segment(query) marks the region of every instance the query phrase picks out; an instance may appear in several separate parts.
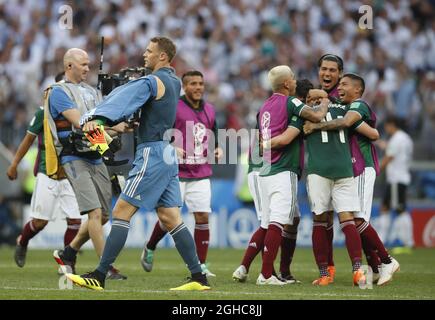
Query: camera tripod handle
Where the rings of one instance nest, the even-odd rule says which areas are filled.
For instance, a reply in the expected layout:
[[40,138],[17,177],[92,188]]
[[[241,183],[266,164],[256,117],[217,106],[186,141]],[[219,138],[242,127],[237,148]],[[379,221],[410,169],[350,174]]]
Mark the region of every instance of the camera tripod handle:
[[101,39],[100,57],[99,71],[98,76],[98,80],[97,89],[100,90],[102,89],[102,81],[104,77],[103,72],[102,74],[103,62],[104,44],[104,36],[102,36]]

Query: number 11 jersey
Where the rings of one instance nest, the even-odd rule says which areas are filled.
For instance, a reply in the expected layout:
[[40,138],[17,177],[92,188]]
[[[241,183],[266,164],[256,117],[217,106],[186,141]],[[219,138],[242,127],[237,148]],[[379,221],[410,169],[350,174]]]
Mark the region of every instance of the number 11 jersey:
[[[323,131],[317,130],[306,137],[307,145],[308,158],[307,165],[307,174],[314,174],[331,179],[339,179],[353,176],[352,162],[347,129],[335,130]],[[321,121],[330,121],[335,119],[344,117],[346,113],[346,106],[338,104],[329,103],[327,117]]]

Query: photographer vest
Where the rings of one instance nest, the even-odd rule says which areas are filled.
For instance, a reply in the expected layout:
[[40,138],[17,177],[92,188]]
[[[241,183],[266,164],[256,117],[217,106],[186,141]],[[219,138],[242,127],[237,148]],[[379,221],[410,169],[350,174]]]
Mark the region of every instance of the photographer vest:
[[[58,156],[73,155],[89,159],[97,159],[101,158],[100,154],[95,151],[90,151],[88,147],[82,141],[83,134],[80,129],[76,129],[67,119],[58,120],[54,120],[51,114],[49,106],[49,99],[51,91],[54,87],[60,87],[75,104],[81,115],[94,108],[102,99],[101,93],[96,90],[89,85],[83,82],[75,84],[62,81],[49,86],[44,93],[44,128],[47,163],[47,175],[55,177],[60,167]],[[72,133],[64,138],[60,138],[58,134],[61,131],[68,131]]]

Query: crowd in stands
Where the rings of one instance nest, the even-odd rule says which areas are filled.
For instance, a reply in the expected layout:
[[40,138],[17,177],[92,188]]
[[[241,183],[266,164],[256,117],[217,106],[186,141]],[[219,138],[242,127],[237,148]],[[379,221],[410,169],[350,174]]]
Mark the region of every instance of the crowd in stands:
[[[173,63],[179,75],[192,68],[203,71],[207,87],[207,99],[215,105],[218,111],[218,122],[222,128],[253,128],[257,111],[269,93],[266,74],[271,67],[280,64],[290,65],[299,78],[308,78],[317,86],[317,60],[323,53],[334,53],[344,58],[346,71],[357,72],[366,79],[366,93],[364,97],[374,109],[380,122],[389,114],[395,114],[406,120],[409,132],[416,141],[416,159],[432,159],[435,155],[435,145],[432,140],[435,135],[435,18],[435,2],[423,0],[375,0],[371,1],[317,0],[124,0],[54,1],[0,0],[0,131],[0,141],[14,152],[24,135],[30,118],[41,103],[43,89],[54,81],[54,76],[63,69],[62,58],[67,48],[76,47],[83,48],[90,54],[92,71],[88,79],[94,86],[97,81],[101,36],[105,36],[104,62],[103,71],[113,73],[127,66],[142,66],[145,46],[153,35],[166,35],[175,40],[178,47],[178,53]],[[373,29],[363,29],[358,26],[366,12],[358,12],[363,4],[371,7],[373,15]],[[68,12],[73,13],[72,28],[68,30]]]

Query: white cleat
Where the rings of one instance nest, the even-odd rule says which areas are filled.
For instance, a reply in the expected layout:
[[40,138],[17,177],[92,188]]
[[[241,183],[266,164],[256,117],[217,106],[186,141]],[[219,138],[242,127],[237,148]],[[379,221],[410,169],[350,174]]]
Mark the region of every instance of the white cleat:
[[382,266],[380,269],[380,275],[379,279],[377,283],[378,286],[384,285],[391,281],[394,273],[400,270],[400,266],[397,260],[393,258],[391,258],[392,263],[386,264],[382,264]]
[[259,285],[271,285],[282,286],[288,284],[285,282],[280,281],[277,277],[273,275],[267,279],[265,279],[263,275],[260,273],[259,277],[257,279],[256,284]]
[[216,274],[212,273],[207,267],[206,264],[201,264],[202,274],[203,272],[206,276],[207,277],[216,277]]
[[246,269],[245,266],[241,265],[233,272],[233,273],[232,277],[234,281],[241,282],[246,282],[247,278],[248,278],[248,274]]

